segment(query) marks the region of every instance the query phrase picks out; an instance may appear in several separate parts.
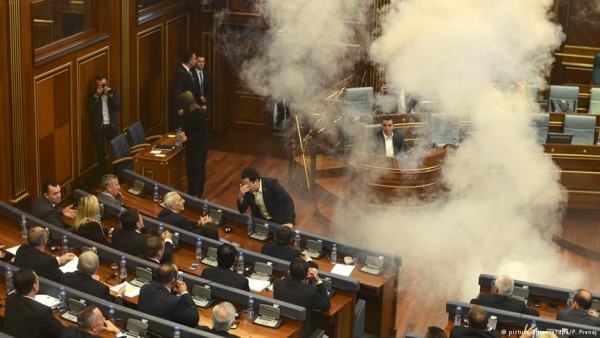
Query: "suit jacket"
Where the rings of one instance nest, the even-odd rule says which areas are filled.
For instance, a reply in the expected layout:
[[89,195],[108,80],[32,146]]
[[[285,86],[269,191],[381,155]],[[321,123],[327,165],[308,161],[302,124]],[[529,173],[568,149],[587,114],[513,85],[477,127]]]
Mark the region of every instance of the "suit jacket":
[[101,225],[96,222],[86,222],[88,223],[81,224],[75,232],[75,234],[104,245],[109,246],[111,245],[106,239],[105,235],[101,227]]
[[[91,132],[97,132],[101,131],[103,125],[102,104],[102,98],[95,98],[96,91],[94,90],[90,96],[88,106],[88,111],[91,115]],[[113,95],[107,99],[107,103],[109,115],[110,123],[110,127],[114,132],[119,132],[119,128],[117,116],[117,112],[121,110],[121,101],[119,97],[116,89],[112,88]]]
[[470,303],[513,312],[524,313],[528,310],[524,302],[519,300],[504,296],[497,295],[493,294],[480,294],[478,299],[472,299]]
[[4,323],[4,332],[11,336],[18,338],[28,338],[32,337],[41,338],[45,337],[52,338],[54,337],[59,338],[64,328],[62,324],[54,317],[51,308],[41,304],[36,301],[18,294],[14,293],[7,297],[6,303]]
[[[209,72],[208,72],[205,67],[202,71],[201,90],[194,85],[194,96],[196,99],[197,103],[201,105],[205,104],[208,106],[209,102],[208,101],[210,97],[211,89],[211,77]],[[206,100],[206,104],[201,101],[201,96],[204,96]],[[198,75],[198,69],[194,68],[195,73],[194,76]],[[198,81],[200,81],[200,79],[198,76]]]
[[[372,152],[378,155],[385,156],[386,155],[384,135],[381,129],[378,129],[373,135],[373,141],[374,143],[372,147]],[[401,151],[403,146],[404,138],[397,130],[393,130],[392,141],[393,146],[394,150],[394,155],[397,156]]]
[[210,328],[206,326],[200,326],[200,330],[211,333],[218,336],[222,337],[235,338],[240,338],[240,336],[232,334],[228,332],[221,331],[217,331],[212,328]]
[[[73,288],[81,291],[93,296],[104,299],[108,301],[114,301],[110,293],[108,286],[104,284],[99,281],[95,280],[90,276],[79,271],[69,272],[64,274],[62,278],[61,284],[65,286]],[[121,297],[116,297],[114,302],[118,304],[123,304],[123,301]]]
[[[271,221],[281,224],[288,223],[295,224],[295,216],[294,203],[292,199],[282,186],[279,183],[277,179],[266,177],[261,177],[263,199],[268,212],[272,218]],[[253,216],[266,219],[256,204],[254,194],[248,191],[241,202],[236,199],[237,206],[240,213],[244,213],[249,206],[251,208]]]
[[294,280],[291,278],[284,278],[274,284],[274,298],[280,300],[304,307],[307,309],[307,318],[304,323],[303,328],[303,337],[306,337],[312,333],[310,322],[310,314],[311,310],[328,310],[330,307],[330,300],[323,282],[316,286],[310,285],[303,282]]
[[499,332],[494,330],[490,331],[474,329],[473,328],[456,326],[451,329],[450,338],[500,338],[501,336]]
[[112,247],[117,250],[136,256],[140,256],[144,254],[144,248],[146,239],[150,237],[147,234],[141,233],[134,230],[126,230],[122,228],[118,228],[113,231],[112,238]]
[[109,193],[101,192],[97,194],[97,198],[100,203],[112,205],[118,207],[124,207],[124,204],[122,200],[116,198]]
[[17,250],[14,263],[19,267],[28,268],[32,269],[40,276],[56,282],[60,282],[64,273],[59,269],[59,264],[56,258],[28,244],[23,244]]
[[168,209],[165,209],[160,211],[158,218],[159,221],[165,223],[178,227],[182,229],[196,233],[200,233],[200,229],[198,227],[198,223],[187,219],[183,216]]
[[181,63],[177,68],[172,81],[172,90],[174,109],[176,111],[182,108],[179,97],[182,93],[188,90],[193,93],[195,92],[194,87],[194,81],[190,73]]
[[557,315],[556,319],[569,322],[581,324],[600,327],[600,318],[598,317],[592,316],[587,313],[587,311],[581,310],[568,309],[566,310],[560,310]]
[[210,267],[203,270],[201,277],[221,284],[235,288],[241,289],[246,291],[250,291],[248,279],[241,275],[235,272],[230,269],[218,267]]
[[290,261],[295,258],[300,256],[300,252],[293,248],[286,246],[282,246],[274,244],[264,244],[261,250],[261,253],[269,256],[281,259],[286,261]]
[[36,199],[30,213],[37,218],[41,219],[60,228],[64,228],[65,227],[61,221],[62,212],[50,203],[44,196],[41,196]]
[[143,286],[140,291],[138,305],[138,310],[152,315],[179,323],[187,326],[194,327],[198,326],[199,318],[198,311],[189,293],[178,296],[173,294],[163,285],[157,282],[153,282]]

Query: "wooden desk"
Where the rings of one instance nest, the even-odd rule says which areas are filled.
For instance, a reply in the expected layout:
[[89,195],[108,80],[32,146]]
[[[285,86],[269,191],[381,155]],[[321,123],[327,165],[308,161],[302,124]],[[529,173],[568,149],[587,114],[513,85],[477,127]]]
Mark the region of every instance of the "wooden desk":
[[[396,295],[395,291],[398,278],[398,266],[388,266],[383,275],[375,276],[360,271],[361,265],[359,261],[349,277],[357,279],[361,282],[361,288],[358,295],[351,295],[336,291],[336,295],[332,299],[332,308],[326,314],[327,323],[332,324],[335,320],[335,327],[330,328],[335,332],[339,332],[338,337],[344,337],[344,333],[353,326],[353,310],[356,297],[367,300],[367,305],[365,325],[368,332],[373,332],[382,337],[386,337],[395,334]],[[260,252],[264,242],[251,239],[247,236],[245,225],[226,220],[226,223],[232,227],[233,231],[229,233],[224,232],[223,227],[219,227],[219,237],[233,243],[239,243],[241,248],[256,252]],[[135,196],[126,192],[129,186],[127,183],[122,183],[123,198],[126,205],[138,208],[141,213],[155,219],[162,209],[159,205],[151,200],[149,196]],[[175,261],[180,268],[193,274],[201,274],[202,263],[197,271],[188,271],[189,266],[195,259],[195,248],[189,246],[190,253],[183,255],[191,258],[187,260],[176,253]],[[315,261],[321,270],[330,271],[333,267],[326,256]],[[186,208],[182,215],[191,220],[197,220],[200,214],[197,210]],[[340,252],[337,256],[341,259],[344,255]],[[351,297],[353,301],[343,300]],[[186,245],[181,248],[185,249]]]
[[175,146],[175,135],[169,134],[157,140],[145,148],[134,155],[134,171],[142,175],[180,190],[186,191],[187,187],[185,185],[186,180],[185,155],[184,147],[180,146],[170,151],[161,151],[159,158],[152,152],[157,145],[166,146]]

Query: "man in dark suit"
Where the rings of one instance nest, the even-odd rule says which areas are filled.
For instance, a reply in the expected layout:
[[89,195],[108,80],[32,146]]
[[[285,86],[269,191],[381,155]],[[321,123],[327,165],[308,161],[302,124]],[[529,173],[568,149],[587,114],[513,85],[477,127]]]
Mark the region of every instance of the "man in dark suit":
[[91,130],[95,140],[98,158],[98,167],[101,174],[107,173],[107,169],[105,159],[105,140],[109,141],[118,135],[119,131],[117,112],[121,110],[121,102],[116,89],[109,87],[105,76],[99,75],[95,77],[95,89],[90,96],[88,106],[88,111],[91,115]]
[[504,310],[514,312],[522,313],[535,316],[539,316],[539,312],[537,310],[528,308],[523,301],[517,299],[511,298],[514,288],[514,281],[509,275],[500,275],[494,282],[491,290],[491,294],[480,294],[478,298],[471,300],[471,303]]
[[250,291],[248,281],[244,276],[237,273],[232,270],[237,254],[237,249],[232,245],[224,242],[217,250],[217,259],[218,267],[211,267],[203,270],[201,277],[222,284],[232,287],[248,291]]
[[8,296],[6,302],[4,325],[4,332],[11,336],[19,338],[30,337],[40,337],[56,338],[60,337],[64,327],[53,315],[51,308],[41,304],[33,299],[39,291],[39,281],[34,271],[27,268],[22,268],[14,273],[14,285],[17,292]]
[[384,115],[381,124],[381,130],[376,131],[373,135],[371,147],[373,153],[378,155],[392,157],[397,156],[402,150],[404,139],[400,133],[394,130],[394,124],[392,119],[390,116]]
[[600,327],[600,318],[589,314],[593,299],[592,294],[588,291],[583,289],[579,289],[575,294],[573,303],[572,308],[565,310],[560,310],[557,315],[556,319],[569,322],[587,325]]
[[114,334],[114,338],[124,338],[126,337],[115,324],[106,319],[98,308],[90,305],[79,311],[77,318],[78,322],[78,326],[68,326],[63,332],[61,338],[84,338],[101,337],[103,330]]
[[108,204],[118,207],[125,207],[122,197],[122,193],[120,191],[120,186],[119,181],[117,176],[112,174],[106,174],[101,178],[101,182],[100,184],[103,190],[97,195],[98,201],[99,203]]
[[48,233],[46,229],[37,226],[29,229],[27,243],[20,246],[17,250],[14,263],[19,267],[24,268],[32,268],[38,275],[56,282],[60,282],[62,278],[63,274],[59,267],[67,263],[75,258],[74,253],[67,253],[58,257],[54,257],[45,253],[44,249],[48,241]]
[[143,219],[139,213],[138,209],[133,207],[126,210],[121,214],[120,219],[121,228],[118,228],[113,231],[111,244],[114,249],[136,256],[140,256],[144,254],[144,249],[145,243],[149,235],[141,232],[144,227]]
[[280,185],[276,178],[261,177],[256,169],[249,167],[242,172],[240,188],[237,200],[237,206],[240,213],[244,213],[250,206],[253,216],[269,220],[292,228],[295,222],[295,216],[294,203],[292,199],[285,189]]
[[188,91],[194,93],[194,82],[193,75],[191,71],[195,66],[196,62],[196,55],[190,51],[186,51],[182,57],[182,63],[177,68],[172,81],[172,97],[174,105],[174,110],[177,114],[179,116],[183,115],[183,109],[181,105],[180,98],[181,93]]
[[218,336],[224,337],[235,338],[240,336],[229,333],[229,329],[231,328],[231,325],[235,318],[236,310],[232,304],[228,302],[223,302],[214,306],[212,314],[212,319],[213,327],[209,328],[205,326],[201,326],[200,329],[204,331],[209,332]]
[[169,224],[185,230],[199,234],[202,233],[200,229],[204,224],[212,221],[211,216],[202,216],[196,221],[189,220],[180,214],[184,209],[185,200],[176,192],[172,191],[165,194],[163,201],[166,209],[163,209],[158,215],[158,221]]
[[[301,258],[295,258],[290,262],[289,277],[282,279],[274,284],[274,298],[283,301],[307,308],[307,318],[304,323],[303,330],[303,337],[309,336],[312,331],[310,323],[310,314],[311,310],[329,310],[330,306],[330,300],[327,291],[318,274],[317,268],[309,268],[308,263]],[[315,285],[310,285],[306,283],[307,280],[314,281]]]
[[489,330],[488,321],[489,318],[487,312],[481,306],[474,305],[469,312],[468,317],[469,327],[455,326],[451,329],[450,338],[500,338],[501,336],[499,332],[494,330]]
[[[177,280],[177,270],[172,264],[161,264],[157,273],[157,281],[144,285],[140,291],[138,305],[138,310],[168,320],[192,327],[196,327],[199,322],[199,318],[198,311],[188,291],[185,282]],[[174,290],[179,296],[172,294]]]
[[276,244],[264,244],[261,250],[261,253],[267,255],[287,261],[291,261],[295,258],[300,256],[300,252],[294,248],[288,247],[292,237],[292,230],[287,227],[280,227],[276,232],[276,239],[275,237]]
[[61,187],[55,180],[49,179],[43,183],[43,196],[39,196],[34,203],[31,212],[32,215],[36,217],[60,228],[64,228],[64,224],[62,223],[61,218],[64,214],[65,217],[74,218],[76,214],[76,210],[72,209],[72,207],[68,206],[61,211],[56,207],[61,201]]
[[[78,260],[77,271],[65,273],[62,278],[62,285],[73,288],[84,292],[90,295],[110,301],[114,301],[107,285],[97,280],[100,277],[96,274],[99,267],[99,259],[96,253],[92,250],[88,250],[80,255]],[[116,296],[114,302],[118,304],[123,304],[122,294],[125,291],[123,286]]]
[[161,264],[168,263],[172,261],[173,251],[174,250],[171,235],[167,230],[160,236],[165,236],[166,233],[169,237],[163,240],[161,237],[155,236],[148,237],[145,242],[144,249],[144,258],[155,263]]
[[210,74],[206,71],[205,66],[205,56],[197,56],[195,67],[193,72],[194,78],[194,96],[198,104],[206,109],[208,108],[211,88],[211,81]]

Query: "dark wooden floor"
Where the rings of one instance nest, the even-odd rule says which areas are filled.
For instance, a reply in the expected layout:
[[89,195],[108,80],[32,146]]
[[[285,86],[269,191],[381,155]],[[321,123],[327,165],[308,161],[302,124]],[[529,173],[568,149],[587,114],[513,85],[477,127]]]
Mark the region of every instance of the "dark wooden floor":
[[[204,196],[211,201],[234,209],[239,183],[239,174],[245,166],[255,166],[262,175],[278,178],[294,199],[297,213],[297,227],[304,231],[326,235],[331,234],[334,226],[328,223],[317,211],[317,201],[324,193],[318,190],[309,193],[288,180],[288,164],[282,138],[274,136],[262,136],[240,133],[229,133],[219,137],[212,137],[207,166],[207,181]],[[397,314],[398,337],[403,337],[406,332],[412,331],[424,333],[428,325],[444,327],[446,323],[445,303],[448,299],[438,297],[427,289],[436,282],[424,280],[420,272],[404,265],[400,271]],[[572,265],[581,269],[585,277],[583,285],[573,285],[572,288],[583,287],[600,294],[600,287],[596,282],[600,276],[600,258],[592,256],[594,252],[600,252],[600,212],[584,211],[569,211],[563,222],[563,237],[570,242],[584,247],[590,250],[577,252],[561,249],[558,254],[565,255]]]

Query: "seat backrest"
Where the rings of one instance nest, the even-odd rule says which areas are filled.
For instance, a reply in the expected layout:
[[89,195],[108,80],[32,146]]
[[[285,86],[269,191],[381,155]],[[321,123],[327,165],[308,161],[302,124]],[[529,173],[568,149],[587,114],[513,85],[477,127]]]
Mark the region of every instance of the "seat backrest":
[[358,299],[355,306],[354,321],[353,337],[362,337],[364,334],[365,319],[366,301],[362,299]]
[[600,88],[592,88],[591,91],[590,101],[589,112],[591,114],[600,114]]
[[436,113],[438,114],[431,114],[430,126],[431,143],[436,147],[440,147],[449,144],[456,145],[459,143],[460,119],[458,115],[454,114]]
[[573,86],[551,85],[549,93],[550,109],[555,112],[576,112],[578,105],[579,86]]
[[137,121],[133,123],[127,128],[127,136],[130,146],[134,146],[138,144],[144,143],[146,139],[145,131],[140,121]]
[[592,73],[592,84],[595,85],[600,85],[600,53],[598,53],[595,55]]
[[546,141],[549,130],[549,114],[542,113],[540,114],[532,114],[532,126],[537,129],[537,142],[543,145]]
[[573,134],[572,144],[594,145],[594,135],[596,124],[596,116],[576,115],[565,115],[564,127],[563,132],[566,134]]
[[325,337],[325,331],[321,329],[317,329],[311,333],[307,338],[321,338]]
[[[127,157],[131,157],[131,151],[130,146],[127,140],[125,135],[121,133],[117,135],[117,136],[110,140],[110,145],[114,160],[116,160]],[[114,166],[114,171],[121,181],[123,178],[123,169],[129,169],[133,170],[133,161],[125,161],[120,163],[116,163]]]
[[373,112],[373,106],[374,102],[373,95],[373,87],[357,87],[353,88],[345,88],[345,100],[344,102],[346,114],[352,116],[371,115]]

